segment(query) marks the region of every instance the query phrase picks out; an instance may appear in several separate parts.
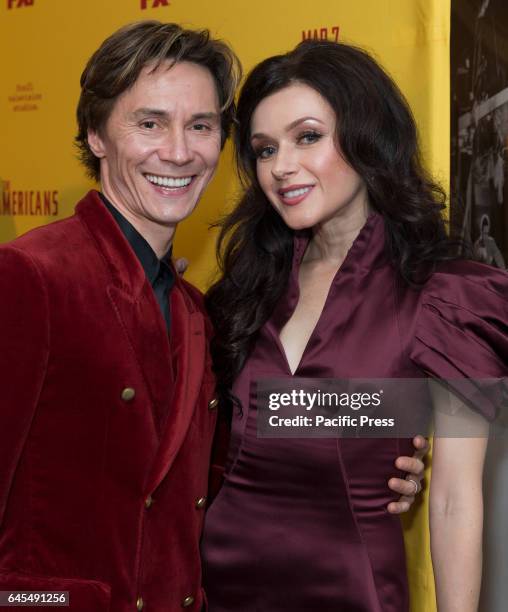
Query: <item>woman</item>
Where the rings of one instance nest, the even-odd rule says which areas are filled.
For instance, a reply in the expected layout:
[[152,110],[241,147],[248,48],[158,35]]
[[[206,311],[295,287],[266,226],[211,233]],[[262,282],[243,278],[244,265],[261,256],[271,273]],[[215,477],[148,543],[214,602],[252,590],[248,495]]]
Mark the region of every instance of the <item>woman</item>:
[[[405,612],[409,607],[402,534],[398,518],[386,512],[386,482],[394,458],[408,447],[405,440],[355,439],[277,439],[256,437],[256,381],[263,378],[424,378],[494,377],[507,375],[508,346],[505,327],[507,286],[506,276],[487,267],[454,259],[441,217],[444,195],[426,176],[419,162],[415,124],[406,103],[392,81],[365,52],[350,46],[322,41],[305,41],[288,54],[267,59],[250,72],[238,101],[237,156],[246,188],[243,198],[223,224],[219,246],[223,275],[208,293],[208,304],[216,330],[215,353],[218,374],[226,396],[230,387],[240,406],[232,411],[232,439],[224,485],[208,513],[203,542],[204,576],[211,612],[315,610],[354,612]],[[436,439],[431,508],[432,547],[440,611],[476,610],[481,568],[481,475],[486,439]],[[439,386],[431,391],[436,402],[442,402]]]

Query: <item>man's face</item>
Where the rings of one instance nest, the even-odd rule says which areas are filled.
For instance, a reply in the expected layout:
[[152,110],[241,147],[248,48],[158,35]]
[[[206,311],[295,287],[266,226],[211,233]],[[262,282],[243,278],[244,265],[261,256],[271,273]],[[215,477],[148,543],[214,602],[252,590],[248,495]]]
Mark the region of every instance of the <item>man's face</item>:
[[132,87],[121,95],[116,102],[103,130],[89,133],[89,142],[93,152],[100,158],[102,188],[105,195],[145,238],[164,235],[170,238],[177,223],[186,218],[193,210],[215,172],[221,148],[221,130],[219,102],[213,76],[205,67],[189,62],[180,62],[169,68],[169,63],[162,64],[154,72],[151,66],[145,67]]

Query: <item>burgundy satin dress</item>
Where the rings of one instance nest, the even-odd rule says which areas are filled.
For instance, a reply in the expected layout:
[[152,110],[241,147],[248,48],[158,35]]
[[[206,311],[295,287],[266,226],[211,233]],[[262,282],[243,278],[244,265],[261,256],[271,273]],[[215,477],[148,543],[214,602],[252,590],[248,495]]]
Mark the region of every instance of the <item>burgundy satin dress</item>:
[[[413,453],[410,440],[384,439],[288,439],[258,438],[256,431],[256,381],[263,377],[279,378],[292,376],[278,335],[299,301],[298,269],[308,241],[296,237],[293,268],[287,293],[261,331],[254,349],[233,388],[244,409],[234,414],[230,449],[224,485],[207,513],[202,548],[205,587],[210,612],[407,612],[409,605],[404,546],[400,518],[386,512],[387,503],[398,498],[387,487],[388,478],[401,474],[393,467],[396,456]],[[401,284],[385,254],[382,216],[373,213],[366,222],[333,281],[320,318],[294,375],[309,378],[417,378],[428,374],[442,378],[507,376],[508,342],[506,334],[508,315],[508,275],[485,266],[464,262],[449,264],[432,276],[422,291],[411,290]]]

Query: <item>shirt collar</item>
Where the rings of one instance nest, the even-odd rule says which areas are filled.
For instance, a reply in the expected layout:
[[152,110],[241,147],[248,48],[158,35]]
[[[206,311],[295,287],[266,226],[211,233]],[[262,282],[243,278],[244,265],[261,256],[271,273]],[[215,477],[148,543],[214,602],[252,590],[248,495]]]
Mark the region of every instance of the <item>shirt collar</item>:
[[111,203],[103,193],[99,193],[100,197],[118,225],[133,250],[143,269],[151,285],[153,285],[158,276],[161,271],[161,266],[163,266],[163,273],[169,271],[172,277],[171,269],[169,263],[172,253],[172,245],[166,254],[159,260],[150,245],[145,239],[134,227]]

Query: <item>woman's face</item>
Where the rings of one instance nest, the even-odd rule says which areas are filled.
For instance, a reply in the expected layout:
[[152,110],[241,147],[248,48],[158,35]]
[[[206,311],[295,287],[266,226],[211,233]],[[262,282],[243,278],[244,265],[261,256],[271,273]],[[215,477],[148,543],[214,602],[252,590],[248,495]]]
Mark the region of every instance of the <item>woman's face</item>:
[[343,158],[336,142],[336,119],[334,111],[326,100],[312,88],[304,84],[295,83],[263,99],[255,109],[251,122],[251,143],[256,155],[257,176],[264,193],[289,227],[296,230],[313,227],[340,216],[354,214],[368,216],[367,190],[364,181]]

